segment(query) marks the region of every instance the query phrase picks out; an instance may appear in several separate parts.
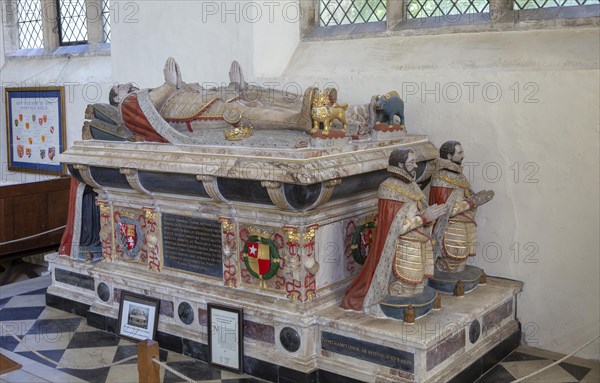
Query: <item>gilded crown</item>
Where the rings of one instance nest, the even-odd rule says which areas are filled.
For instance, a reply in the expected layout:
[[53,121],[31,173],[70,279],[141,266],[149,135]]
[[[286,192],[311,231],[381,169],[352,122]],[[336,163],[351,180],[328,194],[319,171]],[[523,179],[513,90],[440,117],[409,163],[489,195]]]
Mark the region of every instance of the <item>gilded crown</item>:
[[238,141],[252,136],[253,130],[253,126],[244,126],[242,125],[238,127],[232,127],[224,130],[225,138],[229,141]]
[[247,229],[250,235],[251,236],[255,236],[267,239],[271,237],[273,233],[265,229],[257,227],[251,227]]

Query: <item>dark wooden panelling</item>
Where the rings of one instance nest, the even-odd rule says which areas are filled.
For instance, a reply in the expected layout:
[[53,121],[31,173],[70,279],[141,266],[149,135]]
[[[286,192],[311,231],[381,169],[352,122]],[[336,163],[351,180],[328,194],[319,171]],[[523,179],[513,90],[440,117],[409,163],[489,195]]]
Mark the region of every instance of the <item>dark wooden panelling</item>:
[[68,191],[61,190],[59,191],[52,191],[47,194],[48,212],[48,221],[49,229],[59,227],[65,224],[68,213],[69,195]]
[[[0,187],[0,243],[19,239],[54,229],[65,225],[67,218],[70,184],[70,178],[65,177],[52,180],[39,182],[4,186]],[[27,240],[0,246],[0,256],[4,257],[16,253],[41,248],[46,248],[60,243],[63,230],[58,231]]]

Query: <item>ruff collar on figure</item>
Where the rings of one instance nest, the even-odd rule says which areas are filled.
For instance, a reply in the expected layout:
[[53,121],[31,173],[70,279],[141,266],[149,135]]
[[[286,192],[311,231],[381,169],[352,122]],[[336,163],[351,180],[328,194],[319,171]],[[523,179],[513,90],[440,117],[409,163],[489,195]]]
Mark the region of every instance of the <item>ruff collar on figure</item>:
[[462,174],[463,172],[463,166],[452,161],[451,160],[439,158],[438,161],[440,162],[438,162],[440,169],[443,169],[451,171],[457,173]]
[[465,197],[469,198],[472,194],[471,187],[470,183],[466,177],[462,172],[463,170],[463,166],[455,163],[450,160],[440,158],[438,163],[440,170],[447,170],[455,174],[453,175],[446,173],[446,175],[439,173],[435,174],[432,178],[441,180],[451,185],[464,189]]
[[387,170],[395,176],[402,179],[407,183],[414,182],[416,178],[416,174],[412,174],[408,173],[404,167],[392,166],[388,166]]

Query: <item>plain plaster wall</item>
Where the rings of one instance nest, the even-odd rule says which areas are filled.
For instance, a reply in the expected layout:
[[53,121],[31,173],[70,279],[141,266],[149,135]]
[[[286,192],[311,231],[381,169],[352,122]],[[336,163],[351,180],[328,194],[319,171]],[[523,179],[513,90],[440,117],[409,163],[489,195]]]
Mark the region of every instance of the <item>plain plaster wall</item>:
[[229,83],[228,71],[233,60],[240,62],[247,81],[252,81],[257,76],[280,76],[299,40],[298,28],[299,6],[294,0],[240,2],[236,1],[178,1],[169,2],[147,1],[135,3],[135,7],[127,10],[129,17],[113,21],[111,46],[113,75],[116,82],[133,82],[142,87],[158,86],[164,82],[162,68],[167,58],[171,56],[178,60],[185,82],[207,85]]
[[[492,189],[497,195],[492,202],[480,208],[478,215],[478,254],[473,263],[492,275],[525,281],[525,286],[519,300],[518,317],[523,325],[524,341],[533,346],[568,354],[600,333],[599,184],[600,69],[599,64],[600,37],[597,28],[375,38],[301,43],[285,72],[286,81],[297,81],[304,87],[317,83],[332,82],[339,85],[340,102],[367,103],[372,95],[395,89],[402,93],[406,102],[407,128],[410,133],[427,134],[437,147],[450,138],[462,141],[466,155],[465,163],[475,190]],[[596,342],[577,355],[588,358],[600,359],[600,342]]]
[[[0,28],[0,71],[1,71],[5,61],[4,44],[4,28]],[[4,20],[4,16],[3,11],[4,13],[3,7],[0,7],[0,20]]]
[[96,57],[66,57],[54,58],[50,57],[25,59],[7,59],[0,75],[0,79],[3,102],[0,123],[2,134],[0,134],[0,160],[2,164],[0,171],[0,183],[13,183],[32,182],[46,179],[55,178],[51,176],[13,171],[8,171],[7,165],[8,161],[5,108],[4,87],[65,86],[65,104],[67,148],[71,146],[75,140],[81,140],[81,129],[83,125],[86,106],[90,103],[101,102],[107,102],[109,89],[112,85],[111,74],[111,61],[110,56],[98,56]]

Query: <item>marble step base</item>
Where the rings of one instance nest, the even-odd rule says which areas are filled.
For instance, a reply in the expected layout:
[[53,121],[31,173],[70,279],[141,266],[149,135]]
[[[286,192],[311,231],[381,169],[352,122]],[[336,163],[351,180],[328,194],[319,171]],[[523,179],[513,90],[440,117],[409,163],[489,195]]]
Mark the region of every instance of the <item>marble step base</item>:
[[442,309],[431,311],[411,324],[387,318],[376,318],[357,312],[344,310],[338,307],[331,307],[317,313],[321,331],[318,338],[317,356],[319,368],[367,382],[447,382],[503,343],[502,349],[508,351],[506,344],[517,347],[520,339],[514,338],[521,328],[516,318],[516,298],[522,287],[522,282],[488,277],[488,283],[478,287],[461,297],[442,295]]
[[[376,318],[357,312],[343,310],[336,305],[324,308],[314,314],[302,316],[298,312],[287,315],[275,306],[261,308],[262,315],[251,314],[253,309],[240,300],[237,305],[250,315],[244,315],[244,373],[275,382],[426,382],[467,382],[457,377],[484,373],[494,362],[518,346],[520,330],[516,317],[516,297],[523,287],[521,282],[489,277],[486,285],[480,286],[462,297],[442,296],[442,310],[434,310],[411,325],[394,319]],[[197,310],[198,316],[192,327],[181,324],[177,316],[177,302],[191,299],[171,287],[170,292],[174,307],[161,311],[156,339],[162,347],[207,361],[207,340],[202,307]],[[47,305],[87,316],[90,325],[112,332],[117,332],[118,300],[110,307],[100,304],[93,288],[80,290],[79,294],[56,283],[48,289]],[[154,286],[158,291],[167,286]]]

